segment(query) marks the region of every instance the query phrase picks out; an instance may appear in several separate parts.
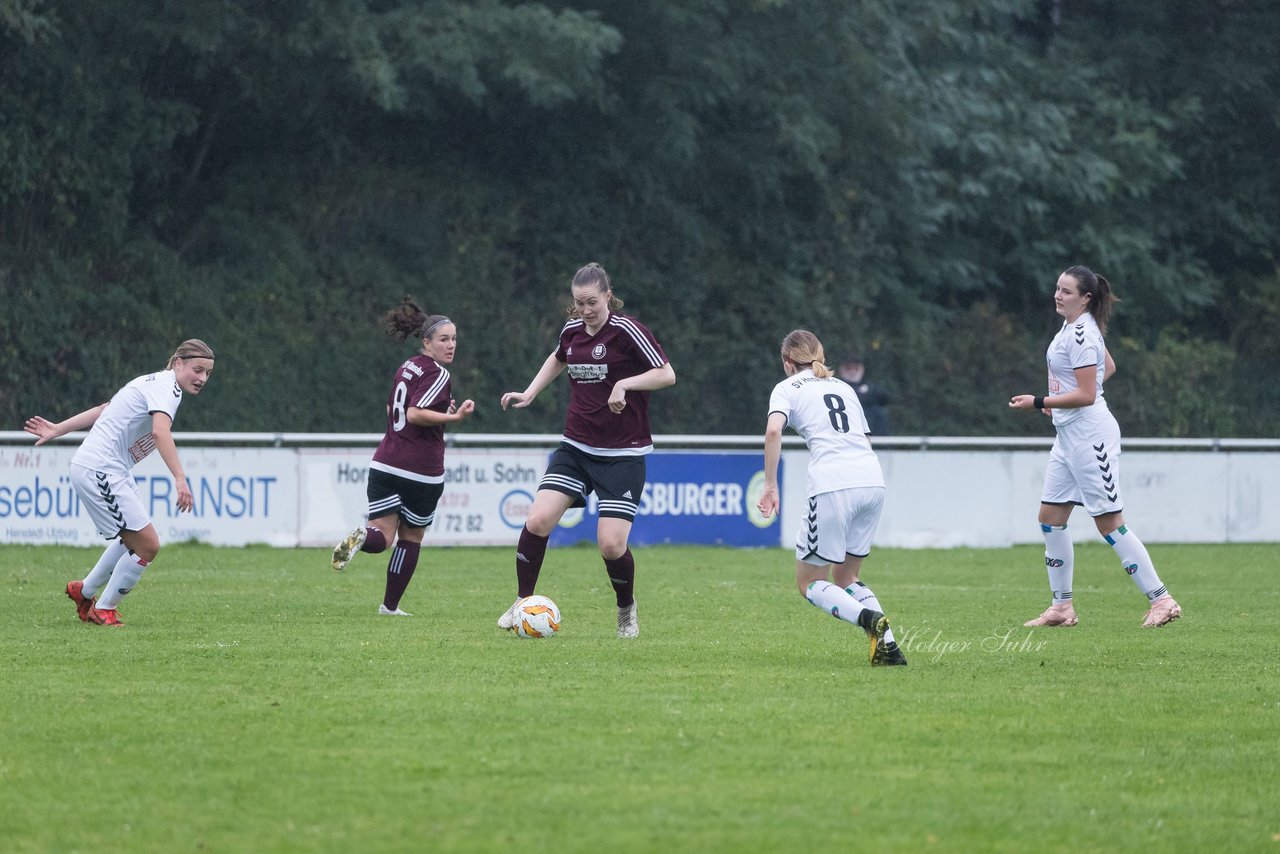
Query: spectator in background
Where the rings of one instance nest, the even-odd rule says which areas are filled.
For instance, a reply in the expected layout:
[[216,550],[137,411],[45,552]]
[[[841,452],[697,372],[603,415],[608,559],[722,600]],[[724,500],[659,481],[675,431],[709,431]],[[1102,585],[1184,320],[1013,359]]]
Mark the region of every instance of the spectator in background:
[[866,366],[860,356],[851,354],[842,359],[838,367],[837,377],[853,387],[859,398],[868,424],[870,434],[874,436],[886,436],[891,434],[889,413],[887,408],[890,398],[883,386],[866,380]]

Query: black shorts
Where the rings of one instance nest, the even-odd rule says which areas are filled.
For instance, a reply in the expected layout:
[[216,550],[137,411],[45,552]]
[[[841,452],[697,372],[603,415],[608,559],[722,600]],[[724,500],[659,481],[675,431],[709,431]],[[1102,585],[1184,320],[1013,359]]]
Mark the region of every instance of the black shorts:
[[367,482],[368,516],[370,520],[397,513],[408,527],[427,528],[433,523],[438,502],[443,492],[444,483],[426,483],[370,468]]
[[603,517],[618,518],[633,522],[646,480],[646,464],[644,455],[604,457],[589,454],[563,442],[553,454],[538,488],[561,492],[574,498],[573,507],[586,506],[586,496],[594,491],[598,500],[598,516]]

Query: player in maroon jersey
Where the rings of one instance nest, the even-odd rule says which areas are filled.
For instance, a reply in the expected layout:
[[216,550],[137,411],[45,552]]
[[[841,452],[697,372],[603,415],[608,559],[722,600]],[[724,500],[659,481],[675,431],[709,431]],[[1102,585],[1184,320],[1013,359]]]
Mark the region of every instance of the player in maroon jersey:
[[370,464],[367,488],[369,504],[367,524],[356,528],[334,549],[332,563],[334,570],[343,570],[357,551],[380,553],[396,541],[388,566],[384,599],[378,610],[379,615],[410,616],[398,606],[416,568],[424,533],[432,523],[444,483],[444,424],[460,421],[474,412],[474,402],[468,399],[456,407],[451,397],[451,377],[445,366],[453,363],[457,341],[456,325],[444,315],[427,315],[408,296],[384,318],[387,332],[402,342],[412,336],[421,339],[421,352],[401,364],[396,370],[387,405],[387,428]]
[[634,591],[635,566],[627,543],[646,479],[645,457],[652,449],[648,411],[649,392],[673,385],[676,376],[662,349],[650,331],[633,318],[616,313],[623,303],[613,295],[609,274],[598,263],[588,263],[572,279],[570,318],[560,333],[558,345],[523,392],[506,392],[501,398],[502,409],[527,407],[566,367],[569,373],[570,397],[563,438],[550,461],[520,535],[516,556],[518,599],[498,620],[499,628],[514,629],[519,601],[534,593],[550,533],[568,508],[586,506],[586,496],[594,491],[598,499],[597,542],[616,596],[619,637],[630,638],[639,634]]

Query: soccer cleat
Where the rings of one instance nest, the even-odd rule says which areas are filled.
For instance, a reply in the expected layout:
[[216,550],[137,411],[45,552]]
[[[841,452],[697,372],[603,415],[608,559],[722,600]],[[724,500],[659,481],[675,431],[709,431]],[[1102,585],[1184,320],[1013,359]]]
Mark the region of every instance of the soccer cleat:
[[119,626],[123,627],[125,624],[120,619],[116,609],[101,609],[91,606],[88,611],[87,616],[87,620],[92,623],[105,626]]
[[1070,627],[1078,625],[1078,618],[1070,601],[1052,605],[1036,618],[1024,622],[1024,627]]
[[76,605],[78,618],[82,621],[87,622],[89,618],[89,613],[92,608],[95,601],[93,597],[85,597],[82,591],[83,585],[83,581],[72,581],[67,584],[66,590],[66,594]]
[[366,527],[362,526],[354,530],[341,542],[334,549],[332,559],[332,566],[335,571],[343,571],[348,564],[364,543],[367,535]]
[[896,642],[894,643],[885,642],[878,645],[873,653],[871,662],[872,666],[906,666],[908,662],[904,654]]
[[411,613],[404,611],[397,607],[395,610],[389,609],[384,605],[379,605],[378,611],[378,615],[387,616],[413,616]]
[[638,632],[637,607],[634,601],[630,606],[618,608],[618,614],[617,625],[618,623],[617,636],[620,638],[633,638],[638,636]]
[[519,605],[523,601],[523,597],[517,597],[514,603],[498,618],[497,625],[500,629],[510,631],[515,629],[519,621],[518,614]]
[[889,620],[883,613],[869,608],[865,608],[857,617],[858,624],[868,635],[870,643],[870,650],[869,659],[874,665],[877,660],[877,654],[882,644],[884,634],[889,628]]
[[1179,605],[1171,596],[1165,595],[1153,601],[1142,623],[1142,627],[1161,627],[1181,617],[1181,609]]

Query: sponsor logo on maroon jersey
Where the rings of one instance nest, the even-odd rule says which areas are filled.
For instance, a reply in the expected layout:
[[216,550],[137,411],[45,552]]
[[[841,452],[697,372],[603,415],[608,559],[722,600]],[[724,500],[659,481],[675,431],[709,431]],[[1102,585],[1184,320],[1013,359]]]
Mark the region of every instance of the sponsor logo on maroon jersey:
[[604,382],[607,378],[609,368],[608,365],[568,364],[568,370],[571,378],[580,382],[593,383]]

